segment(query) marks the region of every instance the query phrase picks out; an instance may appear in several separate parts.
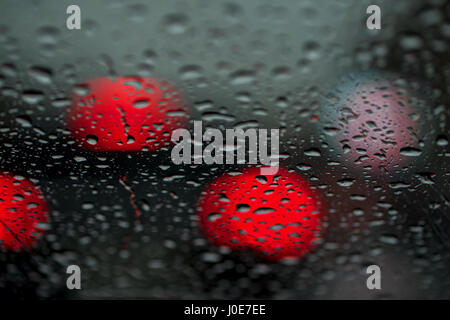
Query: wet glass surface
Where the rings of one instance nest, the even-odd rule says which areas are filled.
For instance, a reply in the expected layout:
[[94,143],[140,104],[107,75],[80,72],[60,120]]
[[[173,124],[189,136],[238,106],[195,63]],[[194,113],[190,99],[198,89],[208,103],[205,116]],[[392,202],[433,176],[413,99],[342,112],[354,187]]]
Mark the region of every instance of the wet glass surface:
[[[66,29],[68,1],[49,2],[3,0],[0,4],[0,232],[0,296],[20,298],[145,298],[222,299],[253,298],[284,299],[335,299],[450,298],[449,121],[450,85],[450,2],[442,0],[418,1],[246,1],[77,1],[81,9],[81,30]],[[279,187],[273,177],[246,176],[247,164],[173,164],[169,132],[186,126],[192,133],[194,121],[202,121],[203,128],[280,129],[280,165],[292,172],[280,175],[293,183],[294,192]],[[320,239],[309,248],[303,234],[288,233],[285,238],[301,237],[299,259],[270,259],[266,253],[285,231],[276,223],[252,240],[242,237],[267,222],[263,217],[290,205],[322,212],[322,222],[306,226],[321,229]],[[232,234],[210,222],[220,218],[208,203],[203,209],[200,199],[210,193],[215,193],[214,201],[230,200],[234,207],[218,204],[221,214],[253,214],[259,217]],[[372,3],[382,7],[382,29],[366,29],[366,9]],[[82,291],[66,289],[67,266],[78,265],[82,271]],[[382,290],[367,290],[367,266],[376,264],[382,269]],[[119,101],[120,110],[82,113],[86,104],[108,101]],[[128,86],[125,96],[111,96],[96,87],[99,82]],[[152,103],[164,109],[164,115],[141,122],[138,116]],[[297,182],[302,192],[317,194],[317,202],[298,204]],[[256,206],[244,186],[265,200]],[[230,173],[234,178],[218,188],[215,181]],[[227,245],[212,240],[218,231]],[[130,91],[139,98],[126,104]],[[35,225],[32,237],[20,237]],[[141,138],[142,128],[150,132]],[[212,225],[212,235],[204,231]],[[203,222],[202,212],[210,216]],[[239,239],[235,246],[231,234]],[[240,184],[241,192],[231,187]],[[263,203],[274,200],[272,207]]]

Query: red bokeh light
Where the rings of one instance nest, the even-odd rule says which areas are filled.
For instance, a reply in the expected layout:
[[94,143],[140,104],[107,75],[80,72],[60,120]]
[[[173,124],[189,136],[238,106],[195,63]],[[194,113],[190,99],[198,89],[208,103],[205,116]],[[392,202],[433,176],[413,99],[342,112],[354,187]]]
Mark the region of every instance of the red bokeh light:
[[324,227],[322,220],[324,216],[324,211],[318,195],[309,185],[306,179],[295,173],[281,167],[275,175],[261,175],[261,168],[252,167],[237,175],[224,174],[210,183],[200,198],[198,212],[201,228],[208,239],[217,246],[224,246],[234,250],[252,250],[268,259],[277,261],[287,258],[300,258],[315,247]]
[[47,214],[48,210],[48,206],[46,201],[40,192],[32,182],[24,178],[14,177],[12,174],[0,173],[0,247],[6,248],[7,250],[20,251],[28,249],[37,241],[44,231],[38,224],[47,223],[48,219]]
[[334,137],[341,145],[350,148],[345,153],[345,157],[359,166],[370,168],[376,173],[381,172],[391,172],[394,168],[407,163],[408,158],[401,154],[401,149],[411,147],[416,148],[418,144],[418,130],[417,115],[411,102],[411,97],[407,90],[398,87],[388,78],[363,78],[349,86],[344,92],[339,106],[338,119],[341,133]]
[[187,112],[184,101],[177,89],[163,80],[151,78],[131,77],[117,77],[113,79],[107,77],[91,79],[74,90],[73,100],[74,102],[69,111],[67,119],[68,125],[77,144],[90,151],[154,151],[171,144],[171,132],[175,129],[183,127],[187,124]]

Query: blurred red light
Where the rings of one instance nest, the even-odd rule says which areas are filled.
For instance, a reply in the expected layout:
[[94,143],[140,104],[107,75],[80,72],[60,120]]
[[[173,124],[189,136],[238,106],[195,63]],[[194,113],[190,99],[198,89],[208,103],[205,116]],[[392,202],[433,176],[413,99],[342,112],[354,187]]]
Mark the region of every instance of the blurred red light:
[[162,80],[152,78],[130,77],[117,77],[113,79],[107,77],[91,79],[85,84],[74,90],[73,100],[74,102],[69,111],[67,119],[68,125],[77,144],[90,151],[155,151],[171,144],[171,132],[175,129],[183,127],[187,124],[187,113],[183,99],[176,88]]
[[39,238],[44,232],[40,225],[48,222],[47,211],[48,213],[48,206],[46,201],[40,192],[32,182],[26,179],[19,179],[10,174],[0,173],[0,246],[13,251],[21,251],[30,248]]
[[201,228],[209,240],[217,246],[224,246],[234,250],[251,250],[268,259],[277,261],[287,258],[298,258],[311,251],[315,247],[324,227],[322,223],[324,211],[316,191],[311,188],[306,180],[299,175],[282,168],[275,175],[261,175],[260,167],[252,167],[237,175],[225,174],[216,179],[206,188],[199,201],[199,208],[198,212]]

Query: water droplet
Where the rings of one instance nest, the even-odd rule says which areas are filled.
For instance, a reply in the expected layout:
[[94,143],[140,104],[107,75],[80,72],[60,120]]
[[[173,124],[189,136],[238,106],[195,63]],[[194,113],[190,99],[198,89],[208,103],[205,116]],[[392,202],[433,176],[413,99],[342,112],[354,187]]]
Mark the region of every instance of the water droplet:
[[91,145],[96,145],[98,142],[98,137],[94,135],[87,135],[86,139],[87,143],[89,143]]
[[447,146],[448,144],[448,138],[445,136],[443,135],[439,135],[441,136],[438,136],[436,140],[436,144],[441,147]]
[[150,102],[148,99],[138,99],[140,100],[136,100],[133,104],[134,107],[140,109],[140,108],[144,108],[148,106]]
[[163,25],[167,33],[174,35],[177,35],[185,33],[188,25],[189,19],[186,15],[182,14],[168,14],[170,15],[166,15],[163,19]]
[[321,153],[319,149],[315,148],[311,148],[304,151],[304,153],[305,155],[313,157],[320,157],[321,155]]
[[403,155],[411,157],[416,157],[421,155],[422,151],[420,149],[411,147],[405,147],[400,149],[400,153]]
[[275,209],[267,207],[261,207],[257,209],[253,212],[256,214],[267,214],[275,211]]

